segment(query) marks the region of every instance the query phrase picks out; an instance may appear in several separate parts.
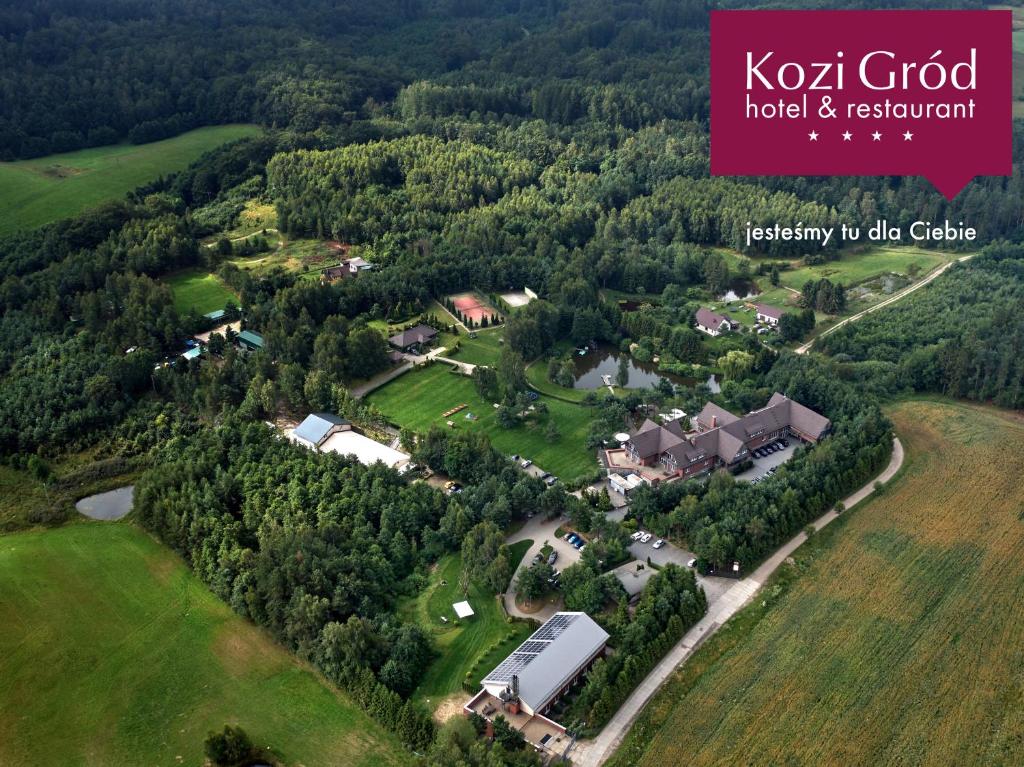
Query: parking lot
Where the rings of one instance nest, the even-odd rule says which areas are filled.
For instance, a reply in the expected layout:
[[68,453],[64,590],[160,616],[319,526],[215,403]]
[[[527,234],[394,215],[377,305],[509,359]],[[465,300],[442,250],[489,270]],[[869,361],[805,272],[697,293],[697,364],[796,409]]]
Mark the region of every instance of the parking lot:
[[[661,548],[655,549],[652,544],[657,540],[657,536],[653,536],[646,544],[638,541],[630,544],[629,551],[638,561],[646,563],[648,558],[654,565],[663,566],[672,563],[685,567],[690,560],[695,559],[696,555],[667,541]],[[703,586],[709,603],[715,600],[731,586],[736,582],[732,578],[706,577],[698,575],[697,579],[699,584]]]
[[792,456],[796,448],[800,446],[799,440],[791,438],[789,440],[789,446],[761,458],[752,458],[753,462],[753,467],[744,472],[736,475],[736,480],[750,481],[756,478],[765,476],[769,469],[779,466],[789,460]]

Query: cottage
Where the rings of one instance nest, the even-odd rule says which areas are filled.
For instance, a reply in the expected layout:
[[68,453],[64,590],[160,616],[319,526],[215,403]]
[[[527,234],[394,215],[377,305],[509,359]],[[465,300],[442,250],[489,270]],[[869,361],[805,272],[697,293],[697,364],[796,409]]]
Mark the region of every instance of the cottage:
[[344,259],[336,266],[328,267],[321,270],[321,283],[328,284],[354,276],[361,272],[372,270],[375,265],[361,257],[357,257]]
[[728,332],[732,330],[732,323],[727,317],[716,313],[704,307],[700,307],[696,313],[696,328],[702,332],[714,337],[721,335],[724,332]]
[[756,305],[756,317],[757,321],[768,325],[774,326],[778,325],[784,312],[780,308],[773,306],[760,303]]
[[398,350],[405,352],[419,351],[423,347],[429,346],[436,339],[438,332],[433,328],[423,324],[420,324],[389,337],[389,343]]
[[351,422],[334,414],[326,413],[314,413],[307,416],[300,425],[295,428],[291,433],[292,440],[310,449],[317,451],[329,437],[341,431],[346,431],[352,428]]

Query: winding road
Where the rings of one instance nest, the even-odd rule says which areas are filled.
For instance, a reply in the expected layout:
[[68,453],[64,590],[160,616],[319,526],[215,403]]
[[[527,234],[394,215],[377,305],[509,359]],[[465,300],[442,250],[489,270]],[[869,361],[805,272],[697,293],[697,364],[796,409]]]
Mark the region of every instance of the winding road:
[[806,354],[817,340],[837,330],[847,324],[858,320],[868,314],[883,308],[901,299],[907,295],[925,286],[934,280],[955,264],[966,261],[976,255],[972,253],[946,263],[934,270],[921,280],[901,290],[884,300],[860,312],[845,319],[824,331],[811,340],[795,349],[797,354]]
[[[595,739],[577,743],[571,757],[573,764],[582,767],[599,767],[611,756],[642,709],[677,668],[688,659],[705,640],[751,600],[772,574],[808,537],[801,531],[758,567],[752,574],[737,582],[711,606],[707,614],[684,635],[637,687]],[[898,472],[904,462],[904,449],[899,439],[894,437],[892,455],[888,465],[877,477],[843,500],[844,508],[849,509],[874,493],[876,483],[886,484]],[[819,531],[839,516],[833,509],[811,523]]]

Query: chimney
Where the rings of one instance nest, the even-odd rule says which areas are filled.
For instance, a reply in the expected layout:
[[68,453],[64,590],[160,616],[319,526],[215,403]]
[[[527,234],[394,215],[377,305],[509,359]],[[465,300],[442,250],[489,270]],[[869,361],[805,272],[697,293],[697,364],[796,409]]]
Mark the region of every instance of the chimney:
[[712,415],[711,424],[712,429],[717,427],[717,415]]

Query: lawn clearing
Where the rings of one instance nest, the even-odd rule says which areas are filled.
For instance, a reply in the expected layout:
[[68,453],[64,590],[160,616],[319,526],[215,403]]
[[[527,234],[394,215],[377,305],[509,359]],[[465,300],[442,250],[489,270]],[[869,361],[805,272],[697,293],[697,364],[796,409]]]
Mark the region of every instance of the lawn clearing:
[[[460,590],[461,555],[451,554],[441,559],[431,574],[428,586],[413,600],[402,608],[403,617],[417,622],[433,636],[435,649],[440,653],[429,667],[413,696],[433,708],[443,698],[461,690],[467,673],[483,675],[494,667],[481,668],[481,662],[497,645],[501,647],[521,641],[533,631],[533,625],[517,621],[507,624],[504,612],[495,595],[476,582],[471,583],[468,595]],[[451,604],[467,599],[476,614],[456,624],[456,617]],[[512,547],[510,557],[515,567],[533,541],[520,541]],[[440,620],[443,615],[448,623]]]
[[208,732],[230,722],[241,725],[259,746],[272,746],[282,765],[317,764],[387,765],[411,763],[411,758],[394,738],[264,633],[236,615],[202,585],[173,553],[133,526],[119,523],[81,523],[50,530],[0,536],[0,754],[0,765],[54,765],[203,764],[203,742]]
[[503,344],[503,330],[499,329],[491,331],[480,331],[476,333],[476,338],[470,338],[468,334],[461,332],[457,339],[459,346],[458,350],[445,355],[466,363],[496,367],[499,361]]
[[886,490],[829,527],[796,553],[797,567],[785,569],[737,618],[738,633],[730,626],[702,647],[644,712],[611,765],[829,764],[860,765],[1024,764],[1024,646],[1019,637],[1024,614],[1024,577],[1018,564],[1024,557],[1021,480],[1024,469],[1024,424],[1016,416],[977,406],[931,400],[900,403],[890,412],[908,454],[904,473]]
[[[553,443],[546,441],[544,423],[536,427],[521,426],[506,430],[497,425],[494,405],[479,398],[471,378],[450,372],[447,365],[435,364],[428,367],[409,372],[368,395],[367,399],[397,425],[425,433],[433,425],[446,428],[445,412],[463,403],[470,405],[450,418],[455,424],[455,428],[486,432],[497,449],[507,455],[519,454],[529,458],[540,467],[566,481],[593,470],[597,466],[594,454],[583,446],[591,419],[589,411],[581,406],[549,398],[543,399],[561,432],[559,440]],[[467,414],[475,416],[475,420],[466,418]]]
[[123,144],[94,148],[28,160],[0,164],[0,236],[19,229],[33,228],[74,215],[105,202],[120,198],[132,190],[161,176],[182,170],[206,152],[226,142],[259,134],[261,129],[254,125],[225,125],[197,129],[169,139],[142,145]]
[[180,271],[165,278],[173,292],[175,309],[181,314],[192,312],[200,315],[224,308],[228,302],[239,303],[239,298],[217,276],[202,269],[195,268]]

